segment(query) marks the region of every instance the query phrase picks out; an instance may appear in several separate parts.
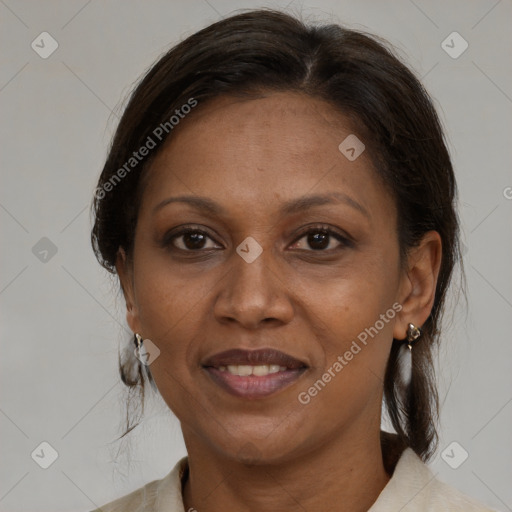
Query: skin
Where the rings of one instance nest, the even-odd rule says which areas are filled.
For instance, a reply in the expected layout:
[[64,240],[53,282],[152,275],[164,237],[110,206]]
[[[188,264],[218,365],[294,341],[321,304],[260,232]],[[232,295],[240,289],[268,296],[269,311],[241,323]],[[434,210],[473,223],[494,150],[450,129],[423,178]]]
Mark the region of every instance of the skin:
[[[185,509],[257,511],[310,510],[367,511],[391,477],[384,470],[379,437],[384,373],[393,337],[404,340],[408,323],[423,325],[431,311],[441,258],[441,241],[437,232],[428,232],[419,246],[410,252],[404,266],[400,265],[395,204],[373,169],[367,151],[351,163],[337,147],[353,131],[348,120],[320,100],[289,92],[272,94],[253,100],[222,97],[200,106],[180,124],[151,166],[141,203],[132,258],[119,250],[117,267],[127,304],[127,319],[131,329],[156,344],[161,352],[150,368],[163,398],[180,420],[189,457],[190,475],[184,489]],[[206,357],[231,348],[253,349],[273,347],[307,363],[309,368],[294,384],[265,399],[251,400],[232,396],[212,382],[200,365]],[[297,401],[300,392],[307,391],[350,346],[357,335],[375,323],[396,302],[403,308],[306,406]],[[285,202],[312,195],[333,193],[350,197],[352,202],[336,201],[284,214],[279,210]],[[207,197],[224,208],[224,214],[214,215],[177,201],[155,210],[163,200],[182,195]],[[314,249],[301,229],[320,225],[335,230],[352,241],[344,244],[331,235],[322,249]],[[183,236],[171,240],[164,235],[185,224],[206,232],[209,238],[195,246]],[[235,250],[250,235],[264,250],[256,260],[248,264]]]

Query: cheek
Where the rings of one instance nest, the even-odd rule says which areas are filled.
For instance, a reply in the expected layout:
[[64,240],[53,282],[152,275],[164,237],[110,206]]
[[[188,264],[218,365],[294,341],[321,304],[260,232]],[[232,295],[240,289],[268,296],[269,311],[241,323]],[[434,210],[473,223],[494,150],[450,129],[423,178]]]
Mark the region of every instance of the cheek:
[[375,386],[380,387],[384,378],[386,365],[393,337],[393,329],[396,312],[391,303],[383,301],[378,295],[354,294],[339,297],[336,307],[331,303],[329,307],[318,308],[316,314],[319,330],[324,326],[321,342],[323,351],[323,356],[315,370],[315,378],[328,380],[330,389],[341,395],[353,394],[355,390],[358,397],[367,393]]
[[[318,276],[302,277],[301,295],[305,312],[311,320],[317,319],[319,326],[324,326],[327,331],[326,335],[337,338],[341,341],[355,338],[364,329],[374,325],[377,320],[391,308],[395,300],[398,287],[398,274],[394,266],[381,259],[375,258],[362,258],[349,265],[319,279]],[[390,321],[384,327],[380,326],[379,330],[390,331]]]
[[145,333],[163,341],[167,341],[175,329],[183,329],[195,317],[194,312],[200,310],[202,305],[208,296],[208,272],[202,273],[198,272],[196,277],[185,272],[181,266],[174,263],[162,251],[148,250],[139,250],[138,259],[135,264],[134,281],[136,303],[139,319]]
[[[330,292],[329,301],[319,302],[309,307],[310,315],[314,316],[320,341],[323,353],[307,382],[298,391],[297,402],[308,417],[322,418],[322,428],[335,428],[340,425],[349,424],[353,418],[359,417],[366,410],[380,411],[384,376],[392,340],[393,325],[396,312],[393,306],[392,296],[388,297],[382,288],[376,290],[370,283],[365,287],[359,279],[358,286],[353,287],[349,283]],[[307,429],[306,424],[299,428]]]
[[201,302],[198,298],[198,289],[188,283],[181,283],[176,279],[171,281],[157,272],[148,272],[148,278],[139,287],[137,293],[139,301],[139,313],[140,321],[145,337],[149,338],[160,350],[160,354],[151,365],[150,370],[161,394],[170,409],[181,419],[186,418],[195,385],[190,369],[189,354],[190,346],[194,344],[194,339],[197,335],[197,321],[200,316]]
[[320,340],[323,356],[318,362],[313,381],[324,378],[329,383],[324,387],[330,389],[326,392],[322,387],[323,398],[318,402],[342,400],[352,402],[356,410],[358,401],[364,402],[365,398],[380,392],[393,337],[393,329],[397,311],[396,297],[399,274],[392,260],[387,261],[383,258],[375,257],[353,266],[336,279],[330,279],[323,282],[310,283],[308,297],[304,305],[308,321]]
[[175,400],[174,394],[184,386],[189,387],[187,367],[187,351],[197,333],[197,319],[202,316],[200,312],[202,305],[201,297],[205,295],[204,285],[196,282],[182,279],[179,274],[155,263],[159,259],[152,259],[153,263],[146,266],[140,265],[134,276],[138,316],[144,338],[149,338],[157,346],[160,351],[158,358],[153,362],[150,369],[164,398],[169,403]]
[[[338,337],[342,335],[340,340],[356,339],[359,334],[377,323],[377,329],[385,333],[392,330],[393,311],[388,311],[392,307],[394,295],[378,286],[360,280],[356,283],[345,283],[330,292],[328,300],[317,301],[311,305],[310,310],[315,312],[315,316],[330,329],[332,334]],[[386,321],[380,321],[381,315],[386,316]]]

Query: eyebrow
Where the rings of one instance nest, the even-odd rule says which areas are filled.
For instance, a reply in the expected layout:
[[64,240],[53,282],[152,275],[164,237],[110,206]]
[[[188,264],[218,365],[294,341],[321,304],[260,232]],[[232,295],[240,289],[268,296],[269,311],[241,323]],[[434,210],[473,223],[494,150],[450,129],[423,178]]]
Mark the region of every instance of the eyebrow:
[[[290,215],[299,211],[318,206],[329,204],[344,203],[366,216],[370,218],[368,211],[357,201],[344,193],[337,192],[326,194],[305,196],[285,202],[280,208],[280,215]],[[224,207],[209,198],[198,196],[178,196],[168,198],[156,205],[152,212],[155,213],[164,207],[172,203],[178,202],[185,203],[195,208],[211,215],[222,215],[227,213]]]

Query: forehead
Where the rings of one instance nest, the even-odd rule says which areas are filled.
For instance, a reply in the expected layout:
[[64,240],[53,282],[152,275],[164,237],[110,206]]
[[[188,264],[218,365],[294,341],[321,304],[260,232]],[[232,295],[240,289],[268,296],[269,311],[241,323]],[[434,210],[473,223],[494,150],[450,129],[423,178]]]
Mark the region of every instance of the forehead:
[[182,121],[156,157],[150,168],[143,202],[154,204],[169,196],[181,194],[207,196],[227,204],[271,204],[280,199],[285,200],[311,194],[340,192],[354,197],[369,210],[372,203],[382,203],[390,200],[374,170],[367,152],[363,152],[356,160],[351,160],[338,148],[345,139],[356,136],[350,122],[328,103],[297,93],[283,92],[270,94],[250,100],[231,97],[220,97],[201,105]]

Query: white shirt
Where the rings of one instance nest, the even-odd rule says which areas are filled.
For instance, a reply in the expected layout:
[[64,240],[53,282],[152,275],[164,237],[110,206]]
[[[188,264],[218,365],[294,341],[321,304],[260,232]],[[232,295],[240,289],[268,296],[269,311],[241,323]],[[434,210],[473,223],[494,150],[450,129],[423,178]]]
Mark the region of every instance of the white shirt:
[[[494,510],[466,496],[456,489],[436,479],[432,472],[424,462],[418,457],[412,449],[407,448],[402,454],[396,466],[392,476],[368,512],[490,512]],[[153,481],[133,492],[101,507],[93,512],[185,512],[182,496],[182,478],[187,468],[188,460],[185,456],[175,466],[163,479]]]

